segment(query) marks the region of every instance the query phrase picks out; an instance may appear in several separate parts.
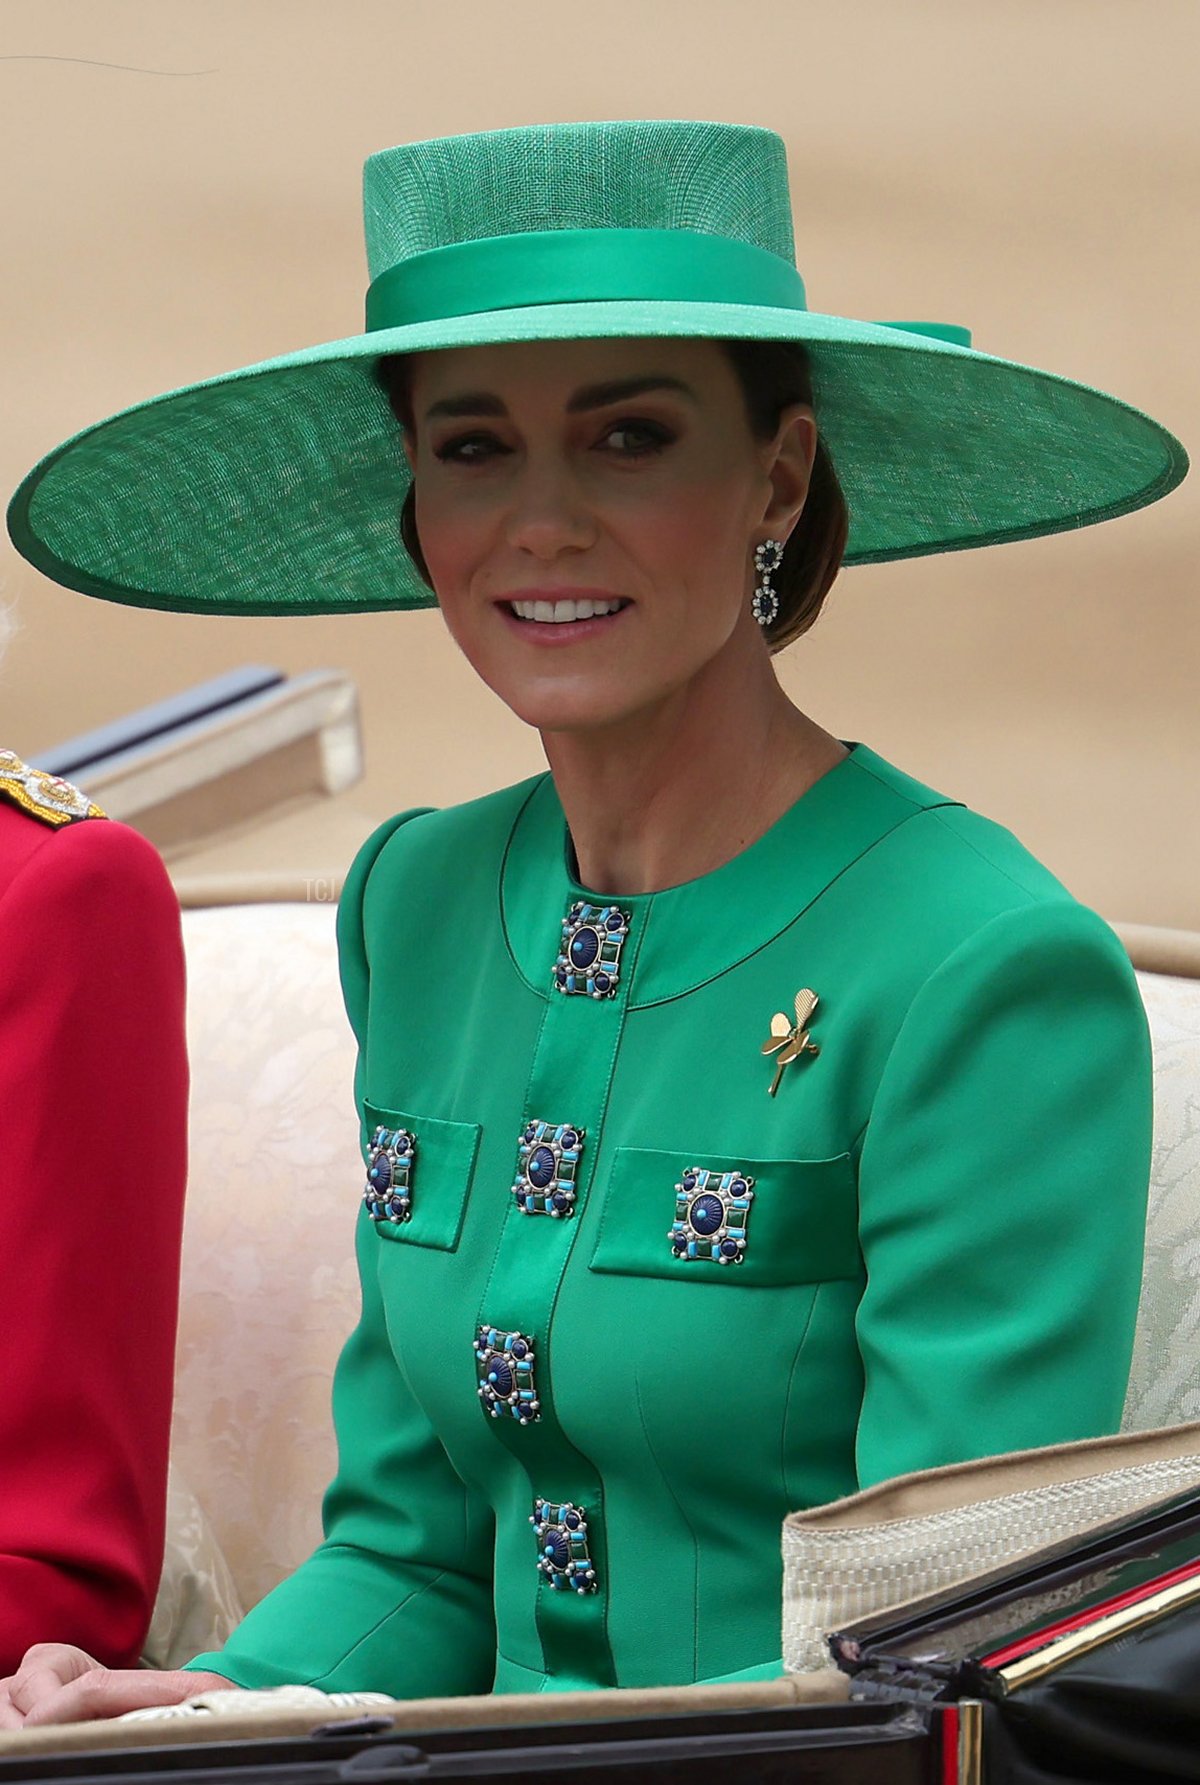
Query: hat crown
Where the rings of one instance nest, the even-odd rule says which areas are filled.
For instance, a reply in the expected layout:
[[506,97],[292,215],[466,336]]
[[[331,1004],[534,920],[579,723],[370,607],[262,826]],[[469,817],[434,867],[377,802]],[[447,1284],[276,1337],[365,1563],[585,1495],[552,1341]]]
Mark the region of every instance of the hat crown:
[[463,242],[529,232],[611,228],[697,231],[747,242],[795,264],[785,147],[779,135],[761,128],[706,122],[641,121],[533,126],[421,141],[378,152],[367,160],[364,171],[364,217],[370,278],[415,255]]

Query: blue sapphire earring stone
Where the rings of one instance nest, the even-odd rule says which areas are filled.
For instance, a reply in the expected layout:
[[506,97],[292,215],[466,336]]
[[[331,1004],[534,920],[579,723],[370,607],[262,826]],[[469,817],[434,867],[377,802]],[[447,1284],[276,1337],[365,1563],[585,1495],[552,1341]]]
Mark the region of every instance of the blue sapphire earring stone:
[[576,1176],[584,1139],[584,1130],[570,1124],[553,1125],[539,1120],[531,1120],[524,1129],[519,1142],[517,1175],[513,1187],[513,1195],[520,1209],[527,1214],[547,1214],[555,1219],[573,1215],[576,1196]]
[[535,1351],[533,1339],[519,1332],[505,1332],[492,1327],[480,1326],[474,1344],[479,1397],[486,1411],[494,1418],[511,1417],[523,1426],[541,1418],[534,1375]]
[[416,1147],[415,1136],[406,1129],[375,1128],[368,1150],[366,1186],[364,1192],[364,1203],[373,1222],[400,1225],[410,1220],[412,1209],[411,1181]]
[[571,1503],[554,1503],[537,1498],[530,1521],[534,1527],[537,1544],[537,1570],[553,1590],[573,1590],[583,1594],[597,1591],[596,1572],[589,1553],[587,1523],[584,1509]]
[[676,1217],[667,1235],[674,1255],[680,1261],[702,1260],[724,1265],[742,1263],[746,1251],[749,1214],[754,1197],[754,1179],[740,1170],[721,1173],[694,1166],[684,1173],[676,1187]]
[[562,938],[554,972],[554,983],[562,993],[587,995],[597,998],[609,998],[615,995],[619,979],[620,953],[629,931],[630,916],[616,905],[596,905],[583,901],[574,901],[562,923]]

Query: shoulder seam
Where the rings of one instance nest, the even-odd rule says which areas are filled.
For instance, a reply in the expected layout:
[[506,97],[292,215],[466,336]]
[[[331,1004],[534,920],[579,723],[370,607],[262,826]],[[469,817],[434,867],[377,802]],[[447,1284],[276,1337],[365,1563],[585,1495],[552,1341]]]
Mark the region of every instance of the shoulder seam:
[[[917,800],[880,774],[865,760],[860,760],[858,752],[853,752],[850,759],[858,770],[872,779],[896,798],[911,807],[913,812],[934,811],[942,807],[964,807],[964,801],[954,799],[928,786],[925,790],[934,797],[928,802]],[[924,786],[923,782],[914,784]]]
[[[1066,901],[1073,902],[1072,896],[1065,888],[1061,888],[1058,898],[1053,900],[1043,900],[1011,875],[1008,871],[978,848],[968,837],[950,831],[940,810],[930,808],[931,815],[952,836],[959,845],[965,848],[993,872],[1021,893],[1026,903],[1036,904]],[[959,806],[960,810],[971,811],[971,807]]]

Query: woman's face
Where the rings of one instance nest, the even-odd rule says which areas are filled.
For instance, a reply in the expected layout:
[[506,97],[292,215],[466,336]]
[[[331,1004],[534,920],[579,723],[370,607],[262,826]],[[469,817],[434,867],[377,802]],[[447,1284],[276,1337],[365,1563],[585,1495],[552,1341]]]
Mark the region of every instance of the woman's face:
[[764,537],[785,538],[802,505],[816,436],[809,410],[789,410],[773,443],[753,438],[738,377],[720,346],[709,340],[619,340],[511,344],[440,351],[413,358],[410,389],[414,437],[405,439],[416,482],[416,520],[422,548],[450,632],[479,675],[522,719],[544,731],[609,726],[653,706],[687,685],[724,654],[766,648],[750,610],[753,547]]

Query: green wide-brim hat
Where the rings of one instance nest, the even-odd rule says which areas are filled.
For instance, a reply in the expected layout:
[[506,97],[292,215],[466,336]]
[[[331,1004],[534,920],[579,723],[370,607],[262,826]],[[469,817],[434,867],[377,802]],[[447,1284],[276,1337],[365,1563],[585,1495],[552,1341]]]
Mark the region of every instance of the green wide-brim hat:
[[716,123],[651,121],[531,127],[417,142],[378,153],[366,162],[364,189],[369,286],[365,331],[207,380],[139,404],[78,434],[45,457],[21,483],[8,512],[15,547],[57,583],[131,605],[186,611],[319,613],[431,606],[436,601],[401,543],[397,521],[410,481],[398,426],[373,368],[379,356],[485,344],[608,337],[694,337],[801,342],[809,351],[817,419],[849,508],[848,564],[908,557],[1053,533],[1133,511],[1168,493],[1186,473],[1187,457],[1174,436],[1138,410],[1077,382],[972,350],[965,329],[858,321],[809,311],[795,262],[784,143],[767,130]]

